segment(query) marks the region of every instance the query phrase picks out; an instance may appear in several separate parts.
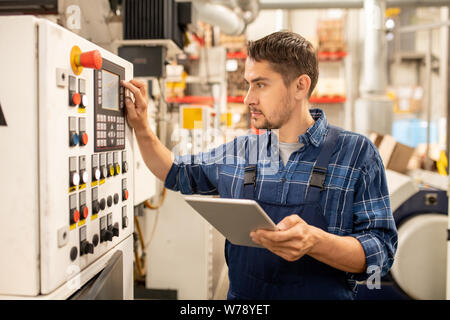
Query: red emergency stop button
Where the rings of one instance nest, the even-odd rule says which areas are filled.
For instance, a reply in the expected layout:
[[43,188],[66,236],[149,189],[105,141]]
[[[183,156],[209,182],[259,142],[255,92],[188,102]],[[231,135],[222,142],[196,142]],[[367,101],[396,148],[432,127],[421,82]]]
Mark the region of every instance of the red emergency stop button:
[[[97,50],[87,52],[83,53],[79,56],[79,65],[84,66],[82,67],[97,69],[97,70],[101,69],[102,65],[102,58],[100,52]],[[76,62],[77,64],[77,59]]]
[[77,75],[81,74],[83,67],[97,69],[97,70],[101,69],[102,65],[102,59],[100,51],[96,50],[85,52],[83,53],[78,46],[73,46],[70,53],[70,61],[73,72]]

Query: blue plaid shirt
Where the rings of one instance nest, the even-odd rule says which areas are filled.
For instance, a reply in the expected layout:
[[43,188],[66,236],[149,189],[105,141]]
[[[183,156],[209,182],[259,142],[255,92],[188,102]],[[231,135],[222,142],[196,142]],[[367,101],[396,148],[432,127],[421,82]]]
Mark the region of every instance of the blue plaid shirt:
[[[224,198],[242,198],[245,159],[252,158],[257,165],[257,176],[255,194],[256,200],[282,205],[286,204],[293,205],[303,202],[313,167],[326,133],[328,124],[324,112],[318,108],[309,110],[315,122],[298,140],[304,145],[291,155],[285,166],[277,151],[277,136],[269,131],[261,135],[246,135],[211,150],[194,155],[176,156],[165,182],[166,188],[186,194],[219,195]],[[391,210],[387,183],[382,159],[373,143],[365,136],[349,131],[342,131],[330,161],[321,198],[321,204],[328,226],[328,232],[341,236],[351,236],[359,240],[365,252],[367,269],[367,273],[349,274],[349,280],[364,280],[377,271],[385,275],[392,265],[397,245],[397,231]]]

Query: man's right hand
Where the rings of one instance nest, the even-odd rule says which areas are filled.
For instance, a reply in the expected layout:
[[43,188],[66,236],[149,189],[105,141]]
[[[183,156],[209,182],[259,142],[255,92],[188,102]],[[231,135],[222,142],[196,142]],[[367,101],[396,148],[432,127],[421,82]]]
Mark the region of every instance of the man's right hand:
[[122,85],[133,93],[134,97],[134,103],[130,97],[125,97],[125,103],[127,111],[127,121],[130,126],[134,128],[136,134],[147,131],[149,127],[147,110],[148,108],[147,89],[145,83],[138,81],[133,79],[129,82],[122,81]]
[[140,151],[145,163],[152,173],[162,181],[165,181],[168,174],[173,163],[174,156],[170,150],[162,144],[150,128],[147,115],[148,103],[146,84],[136,80],[132,80],[129,82],[122,81],[122,86],[130,90],[134,96],[134,103],[131,98],[125,98],[125,102],[127,113],[127,121],[130,126],[134,128]]

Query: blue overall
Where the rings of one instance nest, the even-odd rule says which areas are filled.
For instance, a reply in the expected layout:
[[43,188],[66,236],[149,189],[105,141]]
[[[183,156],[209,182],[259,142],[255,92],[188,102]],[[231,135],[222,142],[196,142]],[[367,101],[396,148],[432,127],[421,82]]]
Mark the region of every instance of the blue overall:
[[[346,273],[322,263],[307,255],[293,262],[285,260],[266,249],[235,245],[226,240],[225,249],[225,256],[229,269],[230,286],[227,299],[281,299],[285,300],[292,299],[354,299],[354,294],[347,281],[348,277]],[[298,214],[306,223],[327,231],[327,224],[320,203],[321,192],[323,188],[329,162],[341,129],[329,125],[328,133],[323,143],[311,175],[305,200],[295,205],[282,205],[257,201],[277,225],[284,218],[293,214]],[[244,179],[243,199],[254,199],[254,191],[256,183],[256,166],[249,165],[246,159]]]

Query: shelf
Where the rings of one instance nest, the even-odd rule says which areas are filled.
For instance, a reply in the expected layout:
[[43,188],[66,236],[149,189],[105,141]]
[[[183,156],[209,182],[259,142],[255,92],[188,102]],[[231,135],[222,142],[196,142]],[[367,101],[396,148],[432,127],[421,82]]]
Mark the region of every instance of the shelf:
[[[214,104],[214,98],[210,96],[186,96],[182,98],[167,98],[166,101],[168,103],[195,103],[210,104],[210,105]],[[314,97],[310,99],[310,103],[323,104],[335,104],[342,103],[346,102],[346,97],[322,97],[318,98]],[[227,96],[227,103],[244,103],[244,96]]]
[[[227,52],[227,59],[245,59],[247,58],[247,54],[244,52]],[[190,56],[189,59],[192,60],[198,60],[199,58],[199,56]]]
[[[180,104],[184,103],[188,104],[192,103],[193,104],[197,103],[213,105],[214,103],[214,98],[210,96],[186,96],[182,98],[167,98],[166,101],[168,103],[180,103]],[[230,103],[243,103],[245,97],[241,96],[228,96],[227,98],[227,102]]]
[[242,96],[228,96],[227,98],[227,102],[230,103],[244,103],[244,98],[246,97]]
[[314,97],[310,98],[310,103],[323,104],[333,104],[342,103],[346,102],[346,97]]
[[228,52],[227,55],[227,59],[245,59],[247,58],[247,54],[243,52]]
[[[225,80],[219,77],[211,77],[209,78],[205,77],[191,76],[187,76],[185,79],[185,83],[220,83],[225,82]],[[180,77],[168,77],[164,79],[167,82],[183,82],[182,78]]]
[[[341,103],[346,102],[346,97],[344,96],[338,96],[334,97],[319,97],[321,98],[314,97],[310,99],[311,104],[312,103]],[[227,102],[230,103],[244,103],[245,96],[228,96],[227,98]]]
[[318,53],[318,57],[319,61],[336,61],[341,60],[349,54],[346,52],[341,51],[331,52],[325,51],[321,51],[319,52]]
[[191,104],[196,104],[196,103],[212,105],[214,104],[214,98],[210,96],[186,96],[182,98],[166,98],[166,102],[169,103],[175,103],[184,104],[182,103]]

